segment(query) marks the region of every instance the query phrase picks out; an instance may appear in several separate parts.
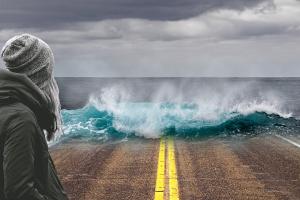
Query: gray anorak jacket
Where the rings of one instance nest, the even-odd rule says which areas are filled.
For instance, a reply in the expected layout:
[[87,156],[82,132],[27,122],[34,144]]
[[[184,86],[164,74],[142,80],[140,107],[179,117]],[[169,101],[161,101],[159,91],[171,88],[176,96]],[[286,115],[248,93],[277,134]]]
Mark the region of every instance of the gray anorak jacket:
[[0,200],[66,200],[68,199],[59,180],[55,167],[48,151],[48,147],[43,130],[53,125],[53,117],[49,107],[49,101],[40,89],[28,78],[24,75],[11,72],[1,69],[0,72]]

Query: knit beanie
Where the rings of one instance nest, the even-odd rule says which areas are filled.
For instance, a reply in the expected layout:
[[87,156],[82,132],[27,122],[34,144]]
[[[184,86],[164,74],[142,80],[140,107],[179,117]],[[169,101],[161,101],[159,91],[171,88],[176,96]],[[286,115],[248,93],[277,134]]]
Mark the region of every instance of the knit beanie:
[[58,124],[58,128],[61,130],[60,126],[61,122],[60,110],[61,108],[59,98],[59,90],[56,82],[53,75],[54,57],[51,49],[45,42],[38,38],[32,35],[28,34],[22,34],[14,37],[8,40],[5,44],[1,52],[1,56],[8,70],[13,72],[27,75],[32,81],[35,84],[49,97],[53,104],[53,110],[56,114]]
[[13,72],[25,74],[37,85],[42,88],[49,82],[52,76],[54,60],[53,54],[49,46],[45,42],[38,38],[29,34],[22,34],[14,37],[7,41],[2,50],[1,55],[6,66],[8,70]]

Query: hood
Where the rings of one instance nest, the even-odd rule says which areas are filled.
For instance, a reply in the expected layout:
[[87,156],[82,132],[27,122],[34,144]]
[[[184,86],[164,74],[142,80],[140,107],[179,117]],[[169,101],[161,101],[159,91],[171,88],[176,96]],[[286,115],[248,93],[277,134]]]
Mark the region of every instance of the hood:
[[32,110],[35,115],[39,125],[42,129],[47,131],[49,133],[54,132],[57,128],[56,124],[55,115],[51,110],[49,98],[25,75],[12,72],[8,71],[9,70],[0,69],[0,101],[4,102],[8,100],[20,102],[27,106],[28,108]]

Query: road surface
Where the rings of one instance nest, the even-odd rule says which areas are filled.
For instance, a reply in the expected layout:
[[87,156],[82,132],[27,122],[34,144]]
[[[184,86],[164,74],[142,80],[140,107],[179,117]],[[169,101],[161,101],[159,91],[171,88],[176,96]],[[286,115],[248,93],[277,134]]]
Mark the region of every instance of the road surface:
[[267,135],[250,138],[222,138],[195,140],[190,140],[167,138],[159,140],[143,139],[131,139],[127,141],[101,144],[96,144],[74,141],[51,148],[50,150],[63,184],[71,200],[159,200],[196,200],[245,200],[249,199],[254,200],[284,200],[288,199],[295,200],[300,200],[300,148],[296,145],[300,143],[300,139],[296,136],[283,138],[279,136]]

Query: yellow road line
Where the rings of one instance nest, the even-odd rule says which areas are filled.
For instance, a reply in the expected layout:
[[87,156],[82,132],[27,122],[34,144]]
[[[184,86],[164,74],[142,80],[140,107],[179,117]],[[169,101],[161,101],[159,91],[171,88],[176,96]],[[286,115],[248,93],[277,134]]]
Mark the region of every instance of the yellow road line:
[[169,138],[168,141],[168,157],[169,175],[169,200],[179,200],[178,184],[177,173],[175,155],[174,140],[171,138]]
[[158,162],[157,169],[157,175],[155,191],[155,195],[154,200],[162,200],[164,199],[165,183],[165,149],[166,145],[165,139],[162,138],[160,141],[160,145]]
[[161,137],[160,144],[158,161],[157,170],[157,174],[155,191],[155,195],[154,200],[164,200],[165,192],[165,171],[166,165],[165,161],[166,153],[166,148],[167,146],[168,160],[167,158],[168,174],[169,195],[167,199],[172,200],[179,200],[178,184],[177,173],[175,156],[174,139],[172,138],[168,138],[168,144],[166,147],[166,139],[162,138]]

